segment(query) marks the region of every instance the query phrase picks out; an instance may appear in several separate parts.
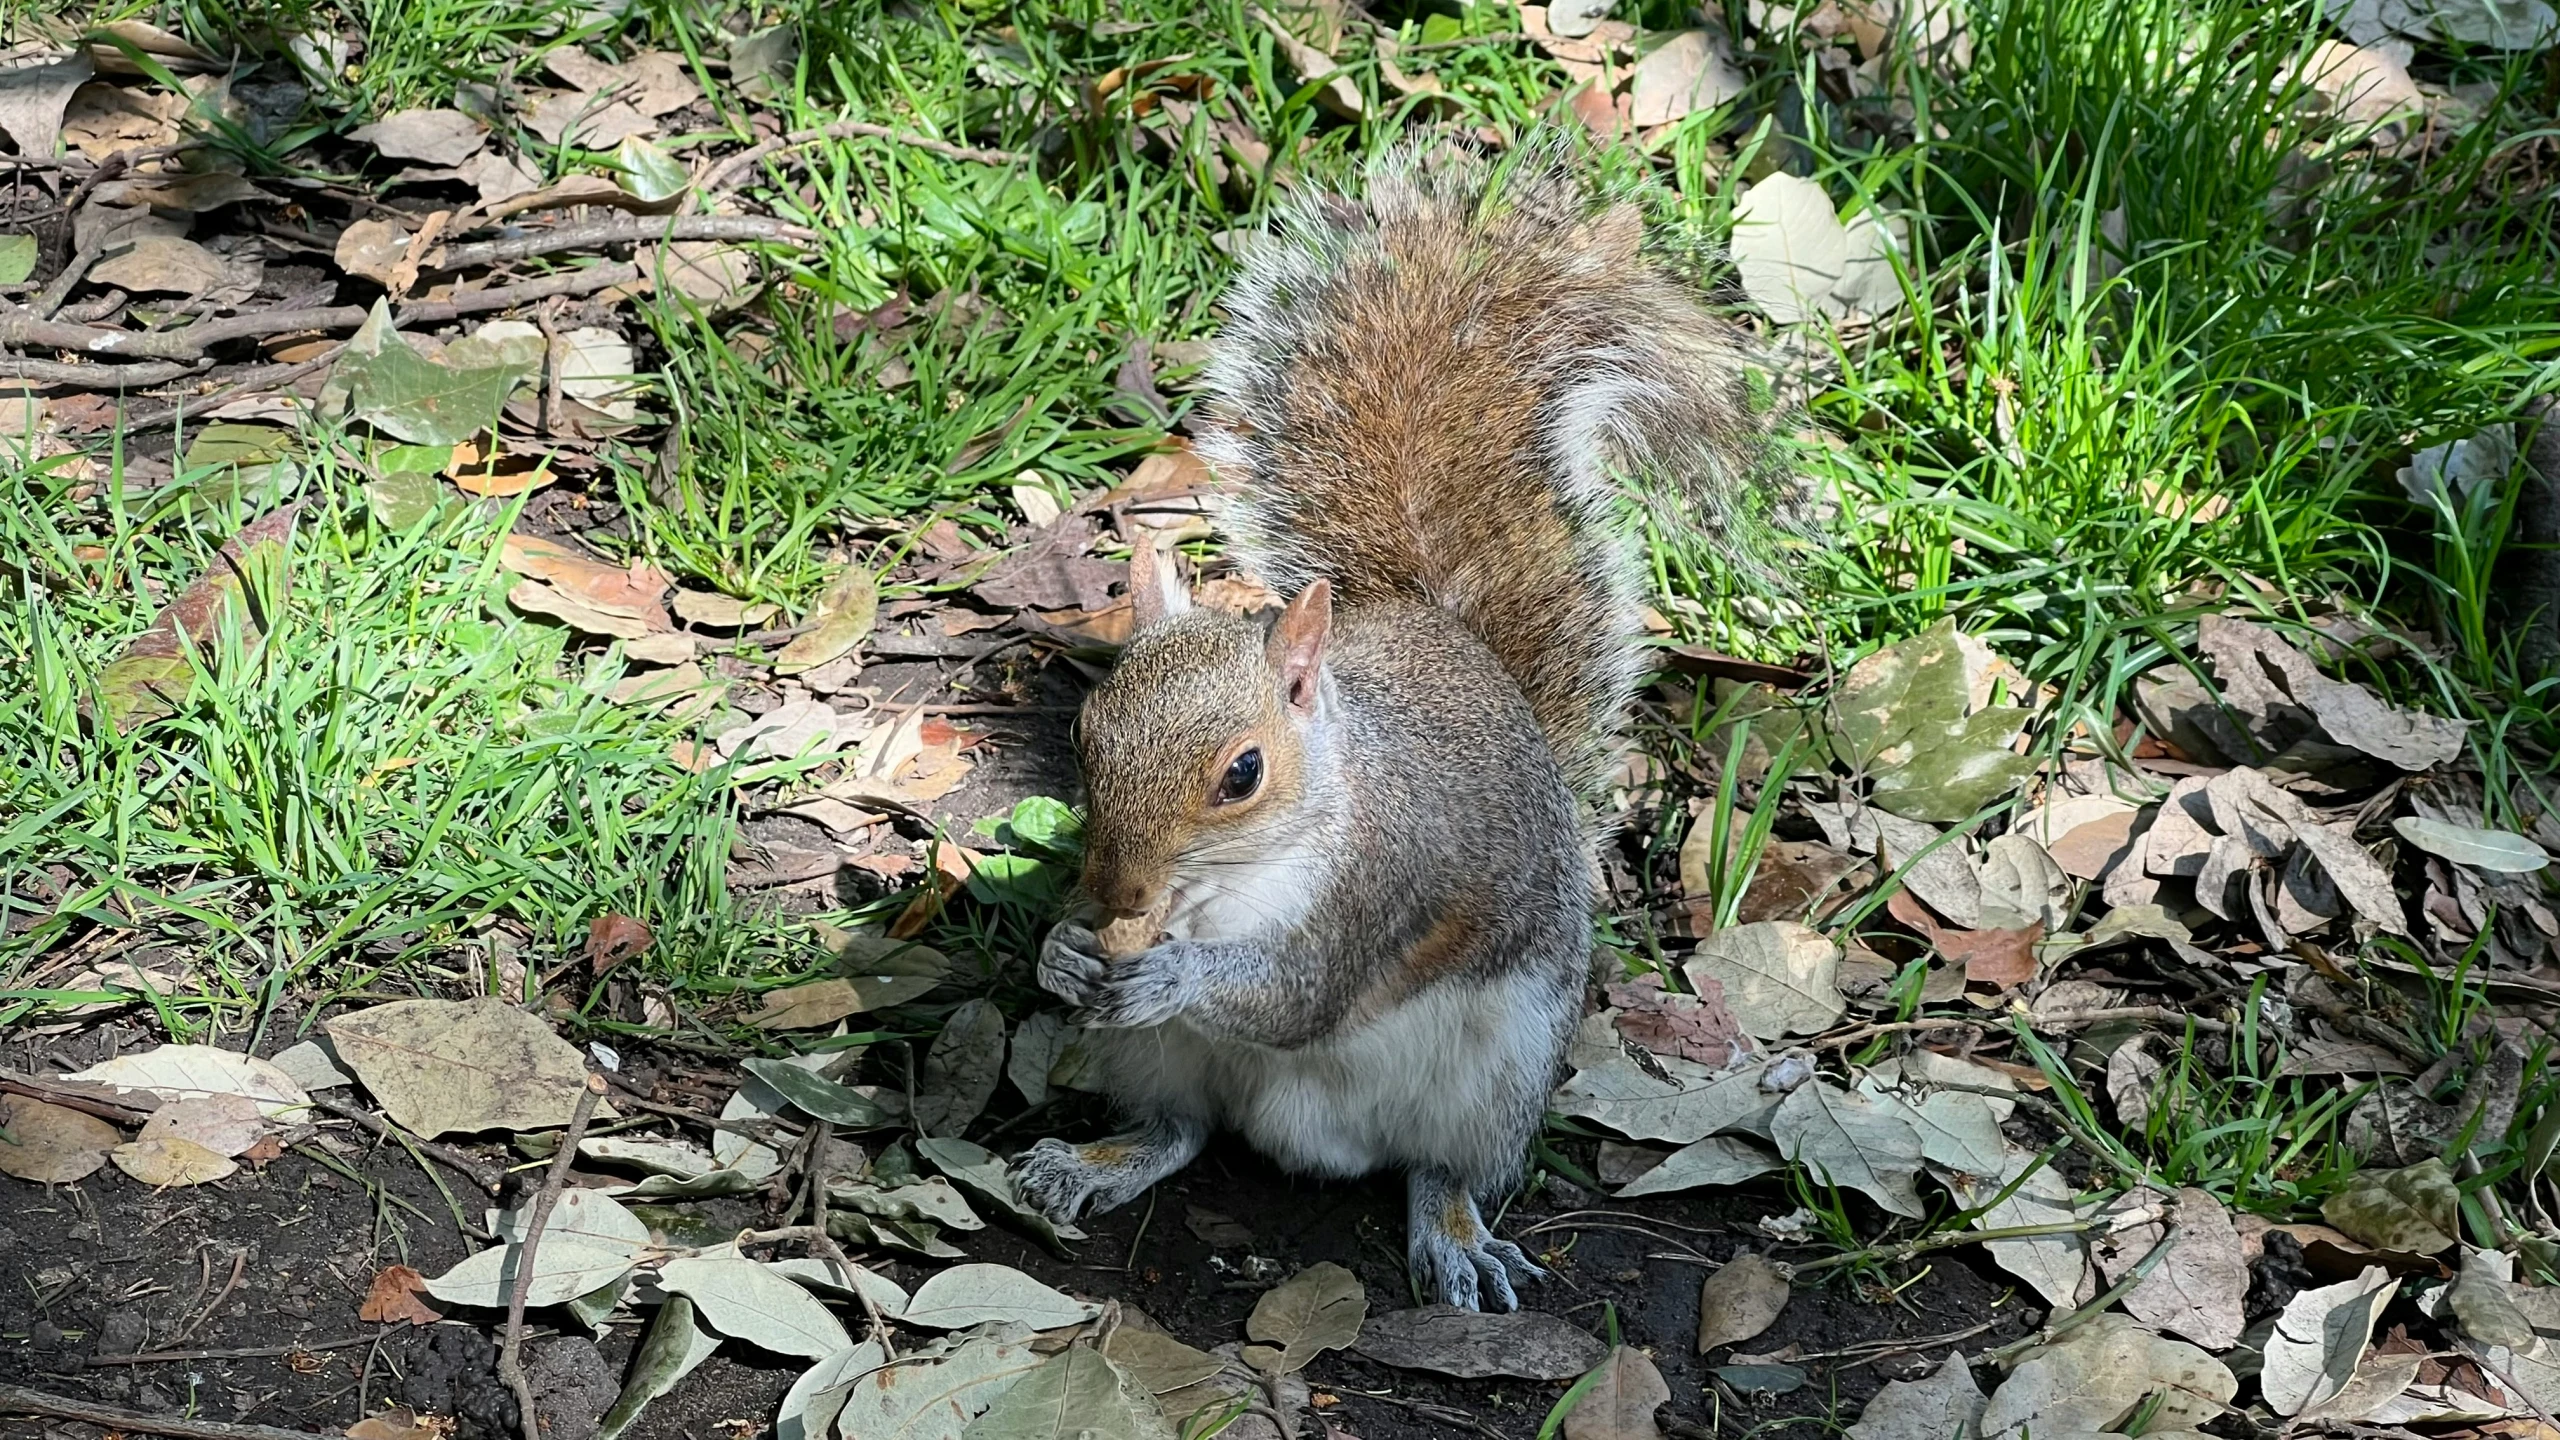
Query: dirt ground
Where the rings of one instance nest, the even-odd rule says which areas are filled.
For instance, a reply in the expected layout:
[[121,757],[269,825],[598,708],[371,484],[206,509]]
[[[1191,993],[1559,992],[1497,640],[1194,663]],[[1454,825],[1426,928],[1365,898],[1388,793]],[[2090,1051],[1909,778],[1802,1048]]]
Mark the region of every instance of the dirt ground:
[[[154,1193],[113,1169],[53,1190],[0,1177],[0,1380],[129,1408],[332,1433],[389,1401],[462,1416],[461,1437],[498,1433],[509,1413],[480,1315],[420,1328],[363,1324],[356,1316],[371,1276],[389,1263],[437,1274],[473,1249],[453,1222],[454,1205],[476,1222],[481,1201],[465,1181],[337,1124],[258,1171],[195,1189]],[[1806,1288],[1753,1351],[1800,1354],[1811,1381],[1795,1394],[1716,1408],[1706,1369],[1693,1351],[1702,1265],[1766,1243],[1753,1223],[1792,1208],[1775,1186],[1605,1205],[1554,1181],[1513,1207],[1502,1228],[1551,1262],[1556,1274],[1527,1303],[1600,1333],[1610,1303],[1627,1342],[1652,1351],[1675,1392],[1664,1421],[1722,1433],[1790,1416],[1851,1412],[1883,1382],[2018,1335],[2042,1317],[2032,1301],[1960,1256],[1942,1256],[1888,1304],[1839,1284]],[[1402,1186],[1391,1177],[1322,1186],[1284,1176],[1241,1145],[1225,1141],[1143,1201],[1089,1223],[1090,1238],[1066,1260],[1001,1227],[957,1237],[972,1259],[1009,1263],[1073,1293],[1138,1307],[1187,1342],[1204,1348],[1243,1339],[1243,1321],[1262,1289],[1318,1260],[1350,1267],[1378,1312],[1410,1304],[1402,1264]],[[1321,1357],[1306,1374],[1332,1422],[1362,1440],[1417,1440],[1454,1434],[1533,1437],[1562,1385],[1444,1380],[1337,1353]],[[733,1343],[649,1410],[631,1434],[638,1440],[761,1434],[796,1369]],[[546,1395],[599,1412],[610,1400],[640,1330],[626,1321],[598,1343],[550,1332],[528,1352]],[[141,1032],[116,1026],[39,1049],[46,1063],[82,1062]],[[756,1222],[754,1200],[683,1206],[709,1234]],[[0,1420],[0,1435],[89,1439],[103,1433],[87,1425]],[[1886,1338],[1913,1340],[1913,1348],[1849,1362],[1814,1357]],[[872,1256],[884,1272],[912,1288],[933,1266]],[[480,1146],[482,1159],[523,1161]]]

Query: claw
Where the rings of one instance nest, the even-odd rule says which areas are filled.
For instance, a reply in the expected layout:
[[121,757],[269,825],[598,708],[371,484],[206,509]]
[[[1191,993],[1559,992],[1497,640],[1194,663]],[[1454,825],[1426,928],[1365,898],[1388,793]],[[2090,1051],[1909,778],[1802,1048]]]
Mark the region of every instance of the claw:
[[1475,1200],[1464,1186],[1443,1177],[1418,1172],[1410,1182],[1408,1262],[1424,1298],[1464,1309],[1510,1311],[1518,1309],[1517,1283],[1549,1278],[1516,1244],[1495,1237],[1484,1223]]

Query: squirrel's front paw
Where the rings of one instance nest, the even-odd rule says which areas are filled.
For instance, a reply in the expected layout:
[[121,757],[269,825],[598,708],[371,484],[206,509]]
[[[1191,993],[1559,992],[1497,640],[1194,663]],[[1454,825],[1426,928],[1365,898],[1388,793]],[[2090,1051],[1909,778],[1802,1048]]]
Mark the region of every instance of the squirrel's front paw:
[[1194,973],[1183,963],[1179,944],[1160,944],[1135,955],[1109,962],[1099,985],[1075,1018],[1078,1024],[1100,1028],[1144,1028],[1163,1023],[1190,1008]]
[[1043,988],[1061,999],[1079,1007],[1092,1006],[1102,993],[1108,963],[1094,930],[1073,921],[1063,921],[1054,927],[1044,939],[1038,963],[1038,979]]

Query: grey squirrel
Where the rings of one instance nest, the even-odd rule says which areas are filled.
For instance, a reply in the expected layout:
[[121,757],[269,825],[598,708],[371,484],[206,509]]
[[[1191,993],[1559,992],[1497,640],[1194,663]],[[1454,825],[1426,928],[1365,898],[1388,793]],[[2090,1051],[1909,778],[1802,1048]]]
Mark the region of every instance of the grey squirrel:
[[1192,1160],[1215,1127],[1231,1127],[1288,1169],[1335,1178],[1401,1166],[1409,1176],[1409,1263],[1425,1301],[1514,1309],[1517,1283],[1546,1273],[1486,1225],[1481,1207],[1518,1183],[1589,977],[1600,826],[1593,803],[1615,770],[1625,715],[1645,669],[1639,601],[1648,572],[1626,535],[1621,481],[1680,498],[1691,513],[1767,511],[1782,486],[1760,462],[1769,418],[1753,403],[1745,340],[1643,252],[1639,210],[1592,197],[1550,137],[1504,157],[1406,147],[1369,166],[1360,193],[1304,193],[1244,253],[1208,374],[1210,428],[1200,452],[1239,493],[1228,521],[1237,554],[1290,602],[1273,625],[1193,607],[1172,563],[1141,543],[1131,562],[1136,627],[1116,666],[1084,704],[1077,738],[1089,796],[1083,887],[1091,909],[1049,933],[1038,966],[1042,985],[1080,1008],[1129,1131],[1082,1145],[1044,1139],[1015,1163],[1022,1192],[1057,1219],[1121,1205]]

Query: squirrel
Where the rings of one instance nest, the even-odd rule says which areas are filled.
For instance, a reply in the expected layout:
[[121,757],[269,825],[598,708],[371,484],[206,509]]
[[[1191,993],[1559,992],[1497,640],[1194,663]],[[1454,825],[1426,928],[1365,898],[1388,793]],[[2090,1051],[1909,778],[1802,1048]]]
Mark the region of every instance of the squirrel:
[[[1408,1173],[1408,1263],[1425,1301],[1508,1310],[1543,1270],[1483,1217],[1520,1179],[1589,983],[1604,827],[1595,803],[1616,771],[1626,713],[1647,669],[1640,602],[1649,572],[1629,541],[1622,481],[1726,527],[1772,512],[1785,487],[1763,463],[1769,418],[1743,336],[1644,251],[1640,210],[1590,194],[1551,135],[1505,157],[1406,145],[1369,164],[1360,192],[1304,191],[1246,244],[1209,367],[1203,458],[1239,492],[1226,517],[1234,554],[1288,600],[1274,623],[1194,607],[1169,557],[1134,546],[1132,638],[1082,708],[1076,737],[1087,789],[1082,911],[1044,938],[1039,982],[1076,1007],[1129,1131],[1089,1143],[1042,1140],[1014,1164],[1023,1195],[1062,1221],[1125,1203],[1190,1162],[1216,1127],[1232,1128],[1287,1169],[1340,1179],[1397,1166]],[[1161,938],[1121,956],[1085,922],[1106,916]]]

